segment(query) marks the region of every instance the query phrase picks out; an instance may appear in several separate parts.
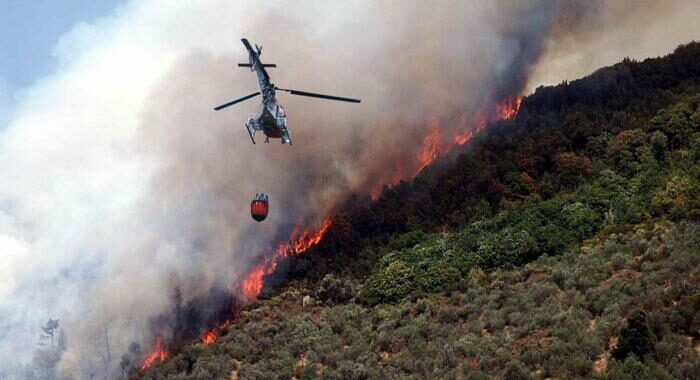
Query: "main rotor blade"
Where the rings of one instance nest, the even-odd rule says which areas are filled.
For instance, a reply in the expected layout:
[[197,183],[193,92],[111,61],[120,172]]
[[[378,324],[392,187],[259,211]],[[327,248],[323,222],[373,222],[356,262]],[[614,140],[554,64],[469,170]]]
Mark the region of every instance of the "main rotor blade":
[[357,99],[327,95],[308,92],[289,89],[275,88],[278,90],[289,92],[290,94],[295,95],[313,97],[326,99],[333,100],[351,102],[360,104],[361,100]]
[[226,103],[214,108],[217,111],[230,106],[246,100],[256,96],[260,94],[260,92],[256,92],[254,93],[246,96],[230,102]]

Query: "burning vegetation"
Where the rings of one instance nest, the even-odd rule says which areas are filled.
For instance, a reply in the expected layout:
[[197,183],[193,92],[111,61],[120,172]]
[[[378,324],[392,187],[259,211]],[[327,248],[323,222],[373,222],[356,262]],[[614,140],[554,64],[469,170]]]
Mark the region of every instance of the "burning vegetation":
[[[428,371],[437,378],[458,378],[466,373],[485,378],[531,378],[545,373],[554,378],[632,377],[691,378],[697,373],[698,355],[693,338],[698,330],[696,294],[697,262],[700,166],[686,157],[699,157],[700,100],[697,96],[699,68],[687,62],[700,62],[700,44],[691,44],[670,58],[625,63],[583,80],[537,91],[526,100],[527,111],[478,140],[479,146],[440,167],[423,173],[419,179],[388,189],[376,202],[355,202],[316,229],[296,229],[292,242],[265,259],[249,276],[261,290],[269,273],[282,272],[282,259],[290,256],[312,270],[303,274],[308,281],[285,288],[275,300],[263,300],[256,311],[265,318],[238,318],[227,327],[237,332],[217,342],[215,349],[199,349],[171,357],[171,363],[144,374],[144,378],[188,377],[197,378],[343,378],[353,371],[366,378],[400,378]],[[202,336],[202,343],[213,343],[223,330],[216,328]],[[483,344],[484,331],[507,345]],[[560,292],[582,294],[562,303]],[[324,255],[304,254],[314,247],[324,248]],[[305,306],[301,294],[313,294],[314,301]],[[620,78],[639,85],[620,89]],[[668,89],[665,78],[677,78],[678,85]],[[561,127],[576,116],[577,128]],[[507,314],[512,309],[526,311],[510,319]],[[474,350],[462,350],[466,335]],[[508,108],[497,110],[504,117],[513,117]],[[648,186],[634,186],[642,179]],[[355,368],[340,363],[359,363]],[[568,318],[550,318],[558,313]]]
[[396,167],[390,181],[377,183],[372,189],[370,193],[372,200],[377,199],[385,186],[391,188],[403,180],[408,180],[413,178],[424,169],[434,162],[438,158],[447,154],[456,146],[466,145],[473,137],[484,129],[489,122],[514,119],[519,112],[522,102],[522,96],[510,96],[486,111],[478,109],[470,120],[465,114],[460,117],[459,124],[464,126],[451,135],[446,135],[446,130],[441,127],[438,120],[432,120],[428,123],[426,134],[423,140],[421,149],[416,157],[411,169],[404,167]]
[[[277,248],[272,255],[254,268],[242,282],[239,287],[242,294],[245,300],[250,301],[256,299],[264,289],[265,277],[274,274],[280,261],[292,255],[300,255],[305,253],[309,249],[318,244],[331,226],[333,221],[326,219],[318,230],[304,229],[297,227],[290,237],[290,243],[280,242]],[[213,344],[218,338],[222,330],[226,328],[231,323],[230,319],[205,332],[201,339],[202,343],[206,345]]]
[[215,343],[219,336],[222,330],[229,326],[231,324],[231,320],[226,320],[226,321],[218,325],[205,333],[202,337],[202,344],[209,345]]
[[157,362],[162,362],[168,359],[169,355],[164,344],[162,335],[158,335],[156,338],[156,344],[154,349],[144,360],[140,367],[142,371],[147,369]]
[[331,219],[326,219],[318,230],[295,228],[288,242],[280,242],[277,248],[271,256],[265,258],[264,262],[255,267],[251,273],[244,279],[240,287],[243,294],[246,300],[255,300],[263,290],[265,277],[274,273],[277,268],[279,262],[291,255],[299,255],[304,254],[307,250],[316,245],[320,242],[332,224]]
[[[459,168],[449,160],[474,140],[491,121],[516,118],[523,89],[538,83],[529,75],[550,68],[542,58],[563,60],[578,49],[568,43],[590,38],[589,26],[632,25],[593,1],[529,3],[427,2],[397,7],[369,2],[365,7],[345,7],[364,27],[349,35],[340,19],[348,17],[333,7],[308,5],[308,12],[280,12],[277,6],[256,6],[249,23],[222,20],[220,15],[248,15],[248,5],[228,2],[170,7],[155,1],[144,7],[129,7],[100,25],[110,37],[69,51],[68,63],[60,68],[62,80],[38,82],[7,130],[6,177],[16,179],[3,188],[3,202],[9,204],[6,233],[31,271],[13,271],[17,280],[7,304],[9,325],[20,326],[7,332],[1,357],[29,358],[34,348],[25,344],[28,326],[37,325],[38,312],[28,319],[25,310],[41,310],[43,298],[52,300],[71,340],[59,368],[70,370],[76,378],[109,377],[118,370],[117,354],[129,354],[122,367],[138,370],[176,357],[187,342],[215,343],[240,304],[263,296],[288,274],[310,280],[331,266],[367,265],[371,258],[348,261],[344,255],[363,254],[394,237],[412,231],[462,227],[475,215],[488,216],[506,195],[520,200],[544,187],[548,197],[556,183],[539,186],[540,175],[554,166],[567,173],[568,186],[574,186],[579,173],[594,175],[596,165],[581,154],[587,138],[576,138],[570,146],[556,140],[559,149],[541,160],[532,158],[532,148],[519,157],[493,151],[507,166],[494,171],[484,158],[461,155]],[[291,41],[310,41],[292,48],[270,40],[285,61],[304,60],[304,64],[288,65],[298,83],[314,83],[319,75],[367,99],[359,113],[321,101],[295,116],[296,140],[293,151],[253,146],[242,129],[231,128],[232,119],[242,123],[246,117],[206,117],[204,103],[243,89],[244,82],[227,80],[239,56],[208,34],[233,35],[257,28],[272,16],[282,21],[265,27]],[[252,193],[270,190],[276,205],[266,223],[250,233],[252,224],[240,219]],[[533,105],[557,111],[561,94],[551,94],[546,102],[527,101],[516,122],[499,123],[492,136],[512,126],[526,131],[537,125],[520,123],[528,115],[542,114]],[[136,51],[133,74],[113,81],[113,65],[124,51]],[[584,104],[595,104],[608,83],[572,90],[564,101],[588,95]],[[628,80],[639,73],[631,70],[614,83],[616,94],[655,82]],[[201,35],[172,42],[168,37],[182,30],[182,22]],[[656,136],[653,155],[664,145],[677,146],[677,141]],[[130,99],[116,114],[105,99]],[[568,121],[564,124],[583,136],[591,126]],[[80,101],[48,102],[44,99],[71,99],[75,88],[81,88]],[[251,216],[263,220],[268,208],[251,207]],[[687,187],[682,180],[660,194],[673,194]],[[263,179],[240,180],[253,172],[266,173]],[[307,222],[292,232],[293,223],[300,214]],[[435,268],[435,272],[450,278],[450,268]],[[513,146],[531,142],[517,139],[501,143]],[[316,257],[329,262],[328,267],[312,265]],[[58,259],[45,271],[45,256]],[[683,73],[688,74],[694,59],[686,59]],[[639,15],[635,7],[625,7],[624,14]],[[81,141],[92,141],[91,149],[80,149]],[[638,112],[654,108],[640,101]],[[609,59],[610,49],[593,55]],[[35,103],[46,104],[37,117]],[[602,114],[592,123],[600,130]],[[390,269],[403,274],[401,263]],[[61,152],[76,151],[79,159]],[[99,276],[79,276],[99,270]],[[665,4],[654,10],[675,9]],[[256,155],[240,156],[255,148]],[[401,57],[400,64],[385,57]],[[617,45],[609,38],[606,49]],[[106,98],[90,96],[97,91]]]
[[[397,166],[393,175],[393,181],[389,184],[389,188],[403,180],[410,179],[414,177],[438,158],[447,154],[455,145],[464,145],[485,128],[489,122],[513,119],[519,111],[522,101],[522,96],[508,98],[498,104],[489,112],[477,111],[473,118],[473,123],[469,124],[463,119],[465,125],[469,125],[468,129],[453,136],[446,136],[438,121],[434,120],[429,123],[427,133],[423,140],[422,149],[416,157],[417,169],[408,171],[401,167]],[[327,232],[334,223],[329,217],[316,229],[303,227],[303,222],[299,221],[287,241],[278,242],[277,248],[263,258],[262,262],[255,266],[241,282],[238,286],[240,297],[247,302],[257,299],[264,289],[266,278],[275,274],[280,263],[293,255],[303,255],[310,249],[320,243]],[[156,345],[152,352],[147,356],[140,368],[144,371],[156,362],[162,362],[169,357],[161,335],[156,338]],[[227,320],[206,331],[201,338],[202,344],[209,345],[216,342],[222,330],[230,325],[231,319]],[[371,192],[371,199],[376,200],[381,193],[383,187],[375,187]]]
[[[431,121],[429,125],[428,132],[423,141],[422,149],[416,158],[419,165],[417,170],[409,175],[398,169],[394,174],[395,182],[391,182],[391,186],[402,180],[412,178],[438,158],[446,154],[456,145],[465,145],[477,133],[483,130],[489,122],[512,119],[516,117],[522,103],[522,96],[513,96],[496,105],[490,112],[477,111],[474,118],[473,127],[461,133],[451,137],[446,137],[437,120]],[[280,260],[287,258],[291,254],[300,255],[320,242],[332,224],[332,219],[326,219],[316,231],[308,228],[302,230],[301,223],[297,224],[288,242],[280,242],[277,248],[271,256],[265,258],[263,262],[255,267],[239,286],[246,300],[256,299],[263,290],[265,277],[274,273]],[[376,199],[381,192],[382,187],[371,190],[372,199]]]

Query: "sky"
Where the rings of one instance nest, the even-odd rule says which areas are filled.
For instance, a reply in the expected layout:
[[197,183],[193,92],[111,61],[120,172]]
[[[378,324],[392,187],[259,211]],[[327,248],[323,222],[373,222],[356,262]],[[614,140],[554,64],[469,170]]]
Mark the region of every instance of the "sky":
[[55,70],[57,63],[54,48],[61,36],[71,30],[76,24],[107,16],[123,1],[119,0],[67,0],[63,1],[47,0],[24,1],[20,0],[0,0],[0,122],[6,122],[8,115],[3,115],[10,110],[13,103],[14,93],[24,87],[31,85],[38,79]]

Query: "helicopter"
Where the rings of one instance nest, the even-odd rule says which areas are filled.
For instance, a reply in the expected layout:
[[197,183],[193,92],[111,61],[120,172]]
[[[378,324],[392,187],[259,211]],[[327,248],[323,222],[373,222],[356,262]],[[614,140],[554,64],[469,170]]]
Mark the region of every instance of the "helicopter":
[[272,83],[266,68],[274,68],[277,64],[263,64],[260,59],[263,47],[255,44],[255,50],[246,38],[241,38],[242,42],[249,54],[249,63],[239,63],[237,67],[246,67],[256,72],[259,84],[260,91],[251,94],[213,108],[217,111],[262,94],[262,101],[256,112],[249,117],[245,126],[254,145],[255,143],[255,131],[262,131],[266,136],[265,143],[269,143],[269,138],[280,138],[283,144],[288,143],[292,146],[292,142],[287,125],[287,119],[285,110],[278,102],[275,97],[276,91],[283,91],[294,95],[357,103],[362,101],[357,99],[314,93],[290,89],[279,88]]

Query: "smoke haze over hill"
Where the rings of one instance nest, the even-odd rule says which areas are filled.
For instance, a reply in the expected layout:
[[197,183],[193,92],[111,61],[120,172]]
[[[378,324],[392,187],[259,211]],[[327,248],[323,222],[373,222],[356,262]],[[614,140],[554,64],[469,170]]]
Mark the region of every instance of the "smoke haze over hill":
[[[78,377],[105,367],[105,330],[109,335],[112,357],[107,366],[115,375],[119,356],[133,340],[147,347],[154,340],[151,320],[172,310],[175,288],[185,302],[236,285],[262,251],[287,236],[297,223],[317,224],[351,192],[366,194],[375,186],[389,183],[399,164],[417,169],[416,157],[432,122],[450,136],[473,127],[472,113],[544,82],[552,83],[569,79],[626,56],[638,58],[670,51],[678,44],[700,36],[700,27],[690,16],[698,14],[697,1],[598,1],[401,2],[289,3],[226,2],[210,0],[181,6],[169,1],[128,2],[108,18],[76,25],[55,47],[61,68],[22,92],[7,127],[0,130],[0,277],[0,358],[0,371],[31,359],[40,327],[49,317],[60,318],[69,343],[60,367]],[[239,38],[244,36],[264,46],[262,60],[279,65],[269,73],[281,87],[363,98],[361,106],[278,94],[280,102],[286,107],[294,146],[251,144],[242,126],[257,100],[247,101],[219,113],[211,107],[256,91],[255,76],[235,64],[247,60]],[[270,193],[272,211],[266,223],[252,225],[246,207],[257,192]]]

